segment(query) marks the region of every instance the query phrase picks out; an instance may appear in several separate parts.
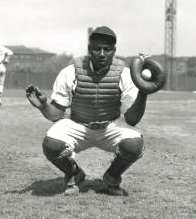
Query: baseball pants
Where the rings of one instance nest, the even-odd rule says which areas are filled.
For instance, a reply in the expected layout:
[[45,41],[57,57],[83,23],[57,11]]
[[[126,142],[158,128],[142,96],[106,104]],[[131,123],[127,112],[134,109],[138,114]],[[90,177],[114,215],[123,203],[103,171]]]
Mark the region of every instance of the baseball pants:
[[[141,138],[142,136],[140,132],[133,127],[129,125],[125,122],[124,118],[121,117],[113,121],[104,129],[93,130],[88,128],[81,123],[77,123],[72,120],[68,118],[63,119],[56,122],[48,131],[46,135],[47,137],[65,142],[65,145],[68,146],[70,151],[73,152],[74,157],[74,152],[78,153],[79,152],[87,149],[92,147],[96,147],[104,150],[110,152],[116,152],[118,143],[123,139],[132,138]],[[66,148],[65,150],[67,150],[67,146]]]

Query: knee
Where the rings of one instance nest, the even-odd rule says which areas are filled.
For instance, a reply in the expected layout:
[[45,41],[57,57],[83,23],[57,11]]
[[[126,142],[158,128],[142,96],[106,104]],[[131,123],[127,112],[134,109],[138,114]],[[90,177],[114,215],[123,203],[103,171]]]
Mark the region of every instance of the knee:
[[69,146],[64,142],[60,140],[56,139],[46,136],[44,139],[42,144],[43,152],[47,158],[48,160],[52,161],[62,156],[70,156],[72,152],[71,151]]
[[118,145],[119,152],[121,156],[128,160],[136,160],[142,156],[143,152],[143,137],[141,136],[142,137],[132,138],[127,138],[120,141]]

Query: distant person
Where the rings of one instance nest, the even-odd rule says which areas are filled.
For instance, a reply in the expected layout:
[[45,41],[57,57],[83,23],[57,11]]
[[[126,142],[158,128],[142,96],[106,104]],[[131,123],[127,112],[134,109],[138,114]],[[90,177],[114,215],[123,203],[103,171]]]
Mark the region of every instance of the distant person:
[[5,80],[6,76],[6,73],[7,69],[6,69],[8,62],[9,64],[10,56],[14,55],[13,54],[13,52],[9,49],[3,46],[0,46],[0,107],[2,104],[2,98],[4,87]]
[[[145,111],[146,105],[147,95],[142,89],[138,89],[134,84],[130,74],[130,70],[123,61],[115,56],[117,37],[113,30],[105,26],[101,26],[96,28],[91,34],[89,38],[88,55],[80,58],[76,58],[74,63],[64,68],[57,77],[53,87],[53,92],[51,98],[51,102],[47,102],[46,96],[35,86],[31,85],[26,89],[26,95],[32,105],[40,110],[43,115],[49,120],[55,122],[53,126],[49,129],[43,142],[43,151],[47,158],[51,162],[65,174],[65,194],[69,194],[73,192],[79,191],[80,186],[85,179],[85,173],[77,163],[74,158],[75,154],[88,148],[97,147],[106,151],[113,152],[115,157],[111,164],[105,172],[102,179],[103,187],[101,192],[111,195],[125,195],[129,194],[120,186],[122,180],[121,176],[127,169],[143,155],[143,136],[134,126],[140,121]],[[70,107],[70,118],[64,118],[65,110]],[[143,56],[136,68],[140,68],[144,61]]]

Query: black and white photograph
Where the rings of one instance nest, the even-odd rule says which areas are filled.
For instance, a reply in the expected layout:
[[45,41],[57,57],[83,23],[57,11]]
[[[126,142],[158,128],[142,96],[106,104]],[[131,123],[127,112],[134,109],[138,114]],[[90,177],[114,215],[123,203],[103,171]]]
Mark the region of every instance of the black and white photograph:
[[0,37],[0,196],[0,219],[196,219],[196,133],[196,49],[195,45],[196,33],[196,22],[195,15],[196,1],[170,0],[101,0],[97,1],[87,0],[16,0],[0,0],[1,26]]

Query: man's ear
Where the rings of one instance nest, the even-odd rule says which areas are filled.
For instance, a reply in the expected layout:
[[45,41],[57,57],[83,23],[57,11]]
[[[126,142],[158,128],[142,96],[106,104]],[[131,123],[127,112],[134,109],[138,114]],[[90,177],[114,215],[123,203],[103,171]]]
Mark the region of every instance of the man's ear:
[[116,51],[116,47],[114,45],[113,52],[113,56],[114,56]]

